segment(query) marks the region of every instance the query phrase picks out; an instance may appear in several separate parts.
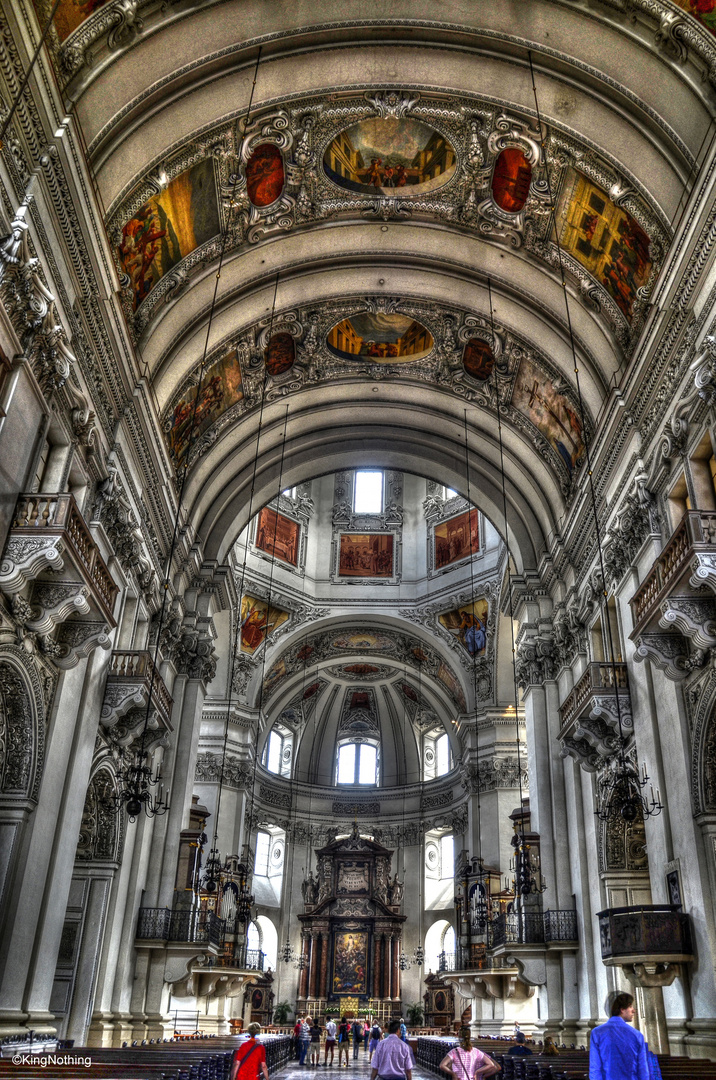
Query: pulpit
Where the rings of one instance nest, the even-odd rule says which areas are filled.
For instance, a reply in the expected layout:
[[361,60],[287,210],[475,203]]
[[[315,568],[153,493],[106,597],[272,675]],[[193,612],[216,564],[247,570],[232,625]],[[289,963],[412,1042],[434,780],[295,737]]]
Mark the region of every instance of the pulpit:
[[298,915],[302,925],[302,953],[304,962],[299,985],[298,1010],[321,1014],[330,1006],[361,1015],[371,1014],[384,1019],[400,1011],[401,986],[400,959],[402,948],[402,926],[406,918],[402,913],[403,886],[391,872],[393,852],[360,835],[355,825],[350,836],[336,840],[317,851],[317,876],[310,873],[303,885],[304,912]]

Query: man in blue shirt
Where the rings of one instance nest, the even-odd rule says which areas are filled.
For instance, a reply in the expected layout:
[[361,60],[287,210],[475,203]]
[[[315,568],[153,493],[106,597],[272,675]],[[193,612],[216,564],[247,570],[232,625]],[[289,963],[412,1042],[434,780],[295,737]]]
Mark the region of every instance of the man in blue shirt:
[[642,1034],[631,1026],[635,1013],[632,994],[620,993],[614,999],[609,1020],[592,1031],[589,1050],[589,1080],[650,1080],[646,1043]]

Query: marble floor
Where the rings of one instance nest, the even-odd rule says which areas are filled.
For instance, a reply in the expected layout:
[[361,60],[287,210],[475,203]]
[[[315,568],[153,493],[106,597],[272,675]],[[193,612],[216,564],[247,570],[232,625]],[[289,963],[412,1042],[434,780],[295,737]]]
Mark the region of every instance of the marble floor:
[[[340,1078],[347,1080],[369,1080],[370,1072],[369,1055],[361,1049],[358,1058],[354,1061],[352,1055],[352,1050],[349,1050],[349,1058],[348,1067],[343,1064],[338,1069],[338,1058],[336,1053],[333,1066],[323,1067],[323,1054],[321,1054],[321,1066],[317,1068],[309,1064],[309,1057],[307,1056],[306,1063],[302,1068],[297,1061],[290,1061],[278,1074],[282,1080],[307,1080],[307,1076],[319,1078],[328,1080],[329,1077]],[[419,1066],[415,1066],[412,1071],[413,1080],[435,1080],[434,1076],[426,1070],[422,1070]]]

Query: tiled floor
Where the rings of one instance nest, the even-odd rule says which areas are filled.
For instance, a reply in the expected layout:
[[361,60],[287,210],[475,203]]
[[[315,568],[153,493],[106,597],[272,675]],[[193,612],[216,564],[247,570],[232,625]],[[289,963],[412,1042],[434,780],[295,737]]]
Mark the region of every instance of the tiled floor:
[[[323,1054],[321,1054],[321,1067],[310,1066],[308,1055],[304,1067],[299,1066],[298,1061],[289,1062],[279,1073],[281,1080],[314,1080],[365,1080],[369,1080],[370,1076],[369,1054],[361,1049],[358,1059],[354,1061],[352,1055],[352,1050],[349,1050],[349,1063],[347,1068],[344,1063],[338,1069],[338,1057],[336,1052],[333,1066],[323,1067]],[[413,1080],[436,1080],[430,1074],[416,1066],[412,1072]]]

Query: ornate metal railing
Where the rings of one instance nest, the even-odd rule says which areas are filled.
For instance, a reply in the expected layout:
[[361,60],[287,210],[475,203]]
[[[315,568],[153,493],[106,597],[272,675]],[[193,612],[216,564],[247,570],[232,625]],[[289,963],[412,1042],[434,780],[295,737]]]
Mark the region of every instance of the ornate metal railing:
[[716,547],[716,511],[687,511],[643,582],[631,600],[635,634],[639,632],[670,588],[689,566],[693,554],[698,551],[710,550]]
[[497,948],[510,944],[546,944],[554,942],[573,942],[578,941],[576,911],[570,910],[553,910],[545,912],[529,912],[502,914],[489,922],[487,936],[488,948]]
[[590,663],[582,676],[559,708],[561,728],[560,737],[564,737],[564,732],[574,720],[580,716],[594,694],[603,694],[614,690],[628,693],[628,677],[626,664],[620,663]]
[[669,905],[643,905],[606,909],[598,914],[602,959],[631,956],[642,957],[692,956],[692,942],[689,916],[677,907]]
[[160,940],[195,943],[205,943],[219,948],[223,947],[226,928],[225,920],[219,919],[214,913],[203,910],[156,908],[143,908],[139,910],[136,938],[140,940]]
[[453,952],[441,952],[438,957],[438,969],[440,972],[447,971],[452,971],[456,970],[456,954]]
[[75,558],[86,574],[105,617],[113,623],[112,610],[118,590],[72,495],[68,493],[56,494],[23,494],[18,497],[12,528],[13,533],[37,535],[40,530],[43,535],[61,534]]

